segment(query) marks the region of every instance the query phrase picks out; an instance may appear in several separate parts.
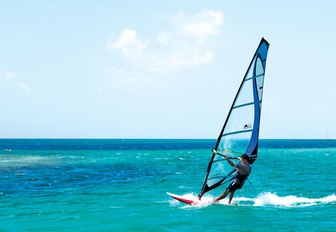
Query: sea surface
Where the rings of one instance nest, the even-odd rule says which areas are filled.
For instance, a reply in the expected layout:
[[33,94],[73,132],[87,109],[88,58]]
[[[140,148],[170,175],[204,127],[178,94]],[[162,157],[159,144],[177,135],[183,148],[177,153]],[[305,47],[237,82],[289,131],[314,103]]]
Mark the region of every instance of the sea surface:
[[[336,140],[260,140],[259,155],[249,179],[251,183],[246,183],[243,189],[237,191],[234,200],[239,206],[229,206],[226,199],[216,205],[188,206],[170,198],[166,192],[195,197],[200,190],[215,140],[145,140],[55,139],[0,139],[0,231],[226,231],[336,231]],[[210,199],[220,194],[227,186],[223,186],[205,195],[204,199]]]

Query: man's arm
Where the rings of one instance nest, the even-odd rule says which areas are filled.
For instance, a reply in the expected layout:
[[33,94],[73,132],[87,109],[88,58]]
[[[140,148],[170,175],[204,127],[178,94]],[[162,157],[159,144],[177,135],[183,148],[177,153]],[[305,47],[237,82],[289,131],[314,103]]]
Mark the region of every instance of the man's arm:
[[224,156],[228,162],[231,166],[236,168],[236,164],[226,155],[224,155]]

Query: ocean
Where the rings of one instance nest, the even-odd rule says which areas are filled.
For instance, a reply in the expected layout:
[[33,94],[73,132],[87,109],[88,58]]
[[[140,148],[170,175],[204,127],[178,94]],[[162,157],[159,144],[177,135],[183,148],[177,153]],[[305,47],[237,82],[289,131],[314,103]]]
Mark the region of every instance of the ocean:
[[[245,186],[236,192],[234,200],[239,206],[226,205],[227,199],[216,205],[189,206],[172,199],[165,192],[170,192],[180,195],[196,196],[200,190],[215,140],[111,139],[0,139],[0,231],[227,231],[336,231],[336,140],[260,140],[258,160],[253,165],[253,170]],[[210,199],[220,194],[227,186],[222,186],[206,194],[203,198]]]

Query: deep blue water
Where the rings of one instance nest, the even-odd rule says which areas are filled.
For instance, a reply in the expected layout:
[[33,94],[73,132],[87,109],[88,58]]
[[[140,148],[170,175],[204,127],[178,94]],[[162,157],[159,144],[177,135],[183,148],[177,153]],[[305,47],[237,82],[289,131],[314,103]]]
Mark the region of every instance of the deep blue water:
[[[13,150],[82,150],[148,150],[165,150],[188,149],[210,149],[214,147],[216,140],[210,139],[0,139],[0,150],[12,149]],[[335,148],[335,140],[326,140],[298,139],[294,140],[286,139],[265,139],[260,140],[259,147],[262,148]]]
[[[336,140],[261,140],[258,159],[253,166],[253,172],[250,177],[251,184],[247,184],[236,193],[235,200],[239,206],[228,206],[224,204],[199,207],[186,206],[171,199],[166,193],[167,191],[182,195],[196,196],[200,189],[215,140],[173,140],[159,139],[155,140],[137,139],[128,140],[72,139],[0,139],[0,231],[170,231],[219,231],[228,230],[265,231],[273,230],[292,231],[332,231],[336,225]],[[209,199],[222,193],[224,186],[204,196]]]

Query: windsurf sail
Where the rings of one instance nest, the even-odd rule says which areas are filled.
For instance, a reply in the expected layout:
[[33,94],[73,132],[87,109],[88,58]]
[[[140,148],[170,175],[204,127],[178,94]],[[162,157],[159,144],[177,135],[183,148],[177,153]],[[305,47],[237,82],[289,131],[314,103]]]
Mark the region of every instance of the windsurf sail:
[[219,186],[232,180],[235,176],[236,170],[231,167],[223,156],[225,154],[231,158],[236,159],[244,154],[249,156],[251,165],[257,158],[261,109],[262,99],[266,62],[269,44],[263,37],[252,59],[245,75],[238,90],[223,127],[218,138],[207,169],[205,179],[198,197],[201,198],[203,194]]

